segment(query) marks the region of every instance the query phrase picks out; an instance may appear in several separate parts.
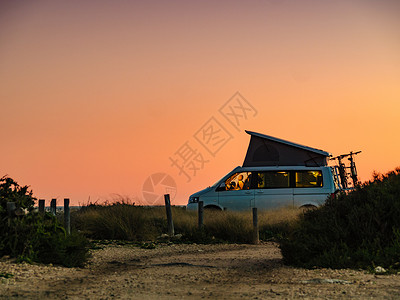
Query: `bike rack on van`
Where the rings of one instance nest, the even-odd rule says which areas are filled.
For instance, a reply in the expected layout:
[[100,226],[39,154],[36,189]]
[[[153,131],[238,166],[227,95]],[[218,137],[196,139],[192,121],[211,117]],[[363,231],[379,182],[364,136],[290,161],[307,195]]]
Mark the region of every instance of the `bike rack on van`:
[[[352,190],[361,184],[359,183],[356,166],[354,159],[354,156],[362,152],[358,151],[356,152],[351,152],[347,154],[343,154],[335,157],[331,157],[330,160],[337,160],[338,164],[331,167],[335,182],[340,190]],[[349,163],[348,167],[343,161],[344,157],[348,157]],[[348,179],[350,176],[352,183],[349,182]],[[349,168],[350,172],[347,171]]]

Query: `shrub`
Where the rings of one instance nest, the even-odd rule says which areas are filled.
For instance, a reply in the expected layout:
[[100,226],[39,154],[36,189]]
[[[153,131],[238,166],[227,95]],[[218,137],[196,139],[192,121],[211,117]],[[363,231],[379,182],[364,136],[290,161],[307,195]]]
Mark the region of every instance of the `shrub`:
[[374,174],[374,180],[364,184],[356,190],[347,194],[340,194],[335,198],[328,200],[326,204],[317,210],[307,212],[303,215],[293,231],[288,237],[281,240],[281,250],[286,263],[298,266],[309,267],[315,266],[337,268],[372,268],[378,265],[391,269],[398,268],[400,259],[400,198],[400,168],[385,175]]
[[[34,210],[34,204],[36,199],[32,196],[32,191],[29,191],[27,186],[21,187],[13,179],[3,176],[0,180],[0,256],[5,255],[9,255],[13,257],[17,257],[18,261],[53,263],[59,264],[70,267],[75,266],[82,266],[86,261],[88,253],[88,244],[86,238],[78,233],[74,232],[70,235],[67,235],[64,229],[56,219],[56,218],[49,214],[40,214]],[[8,218],[7,211],[7,202],[15,202],[17,210],[26,209],[28,212],[24,215]]]

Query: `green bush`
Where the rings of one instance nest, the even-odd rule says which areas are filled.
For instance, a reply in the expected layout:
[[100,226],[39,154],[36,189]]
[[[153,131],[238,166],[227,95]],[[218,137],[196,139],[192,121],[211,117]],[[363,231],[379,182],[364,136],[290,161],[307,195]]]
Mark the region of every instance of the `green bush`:
[[32,212],[36,198],[33,197],[33,192],[28,190],[29,186],[22,186],[24,187],[19,186],[17,182],[16,182],[11,178],[6,176],[0,177],[0,215],[4,217],[7,213],[7,202],[15,202],[17,208],[26,209]]
[[[36,199],[32,196],[32,191],[29,191],[27,186],[21,187],[13,179],[3,176],[0,180],[0,257],[4,255],[9,255],[18,259],[18,261],[53,263],[70,267],[77,266],[83,266],[87,259],[88,253],[88,243],[85,237],[81,234],[74,232],[70,235],[66,234],[65,230],[60,224],[55,217],[49,214],[40,214],[34,210],[34,204]],[[7,211],[7,202],[15,202],[19,215],[9,218]]]
[[282,253],[285,262],[292,265],[305,267],[356,268],[373,268],[378,265],[390,269],[399,269],[400,255],[400,168],[385,175],[374,174],[374,180],[366,183],[348,194],[340,194],[335,198],[329,199],[325,205],[316,210],[306,212],[288,237],[280,240]]

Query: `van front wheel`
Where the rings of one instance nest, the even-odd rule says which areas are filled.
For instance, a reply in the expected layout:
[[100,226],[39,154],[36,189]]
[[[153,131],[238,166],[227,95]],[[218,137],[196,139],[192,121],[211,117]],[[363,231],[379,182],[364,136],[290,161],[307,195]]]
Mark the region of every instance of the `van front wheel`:
[[212,205],[204,207],[204,210],[211,211],[222,211],[220,207]]

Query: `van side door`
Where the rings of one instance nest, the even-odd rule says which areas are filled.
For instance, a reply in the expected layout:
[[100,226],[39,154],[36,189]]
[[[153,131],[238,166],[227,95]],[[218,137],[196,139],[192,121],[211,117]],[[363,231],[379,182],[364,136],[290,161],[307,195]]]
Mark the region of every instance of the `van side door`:
[[255,201],[254,205],[259,209],[273,209],[278,208],[284,206],[293,206],[293,188],[291,188],[291,172],[287,171],[257,171],[253,172],[257,179],[255,186]]

